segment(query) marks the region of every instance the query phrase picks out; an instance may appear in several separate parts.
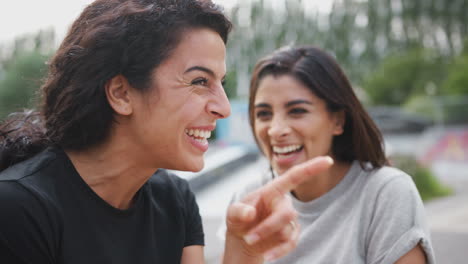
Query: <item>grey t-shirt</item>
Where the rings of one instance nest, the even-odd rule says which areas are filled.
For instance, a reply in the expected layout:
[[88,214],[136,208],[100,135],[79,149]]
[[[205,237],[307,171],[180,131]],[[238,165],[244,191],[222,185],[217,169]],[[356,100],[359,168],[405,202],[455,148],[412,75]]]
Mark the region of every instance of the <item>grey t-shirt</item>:
[[[434,264],[435,260],[422,201],[411,177],[398,169],[388,167],[372,170],[363,170],[356,160],[346,175],[334,188],[322,196],[310,202],[302,202],[292,197],[294,207],[298,212],[298,220],[301,226],[301,233],[300,240],[295,250],[288,255],[276,261],[270,262],[276,264],[289,264],[296,263],[307,264],[314,263],[347,264],[351,263],[356,264],[362,263],[371,264],[390,264],[395,262],[420,243],[427,257],[428,264]],[[233,201],[239,200],[246,194],[260,187],[273,178],[269,172],[258,182],[247,187],[235,194]]]

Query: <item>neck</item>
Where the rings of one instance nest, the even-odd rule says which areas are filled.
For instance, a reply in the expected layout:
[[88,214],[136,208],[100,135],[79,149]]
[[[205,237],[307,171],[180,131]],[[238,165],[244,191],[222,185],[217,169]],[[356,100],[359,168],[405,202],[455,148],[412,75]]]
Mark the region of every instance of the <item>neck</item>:
[[323,173],[317,175],[310,180],[303,183],[299,186],[293,191],[294,196],[299,200],[305,202],[311,201],[320,197],[328,192],[336,186],[344,177],[351,167],[351,163],[345,162],[335,161],[331,168]]
[[128,209],[131,205],[136,193],[152,175],[158,168],[149,168],[140,163],[137,155],[131,155],[138,152],[132,151],[130,146],[127,146],[121,142],[117,144],[111,141],[83,151],[65,151],[79,174],[83,179],[95,193],[112,206],[119,209]]

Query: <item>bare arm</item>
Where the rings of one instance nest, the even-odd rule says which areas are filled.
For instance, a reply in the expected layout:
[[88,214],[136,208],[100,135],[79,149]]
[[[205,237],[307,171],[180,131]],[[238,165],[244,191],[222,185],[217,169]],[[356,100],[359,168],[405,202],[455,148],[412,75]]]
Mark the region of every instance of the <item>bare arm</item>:
[[419,245],[410,250],[407,254],[406,254],[399,259],[395,264],[426,264],[426,257],[424,252],[421,246]]
[[195,246],[189,246],[184,248],[182,253],[181,264],[205,264],[204,259],[203,246],[197,245],[193,245]]

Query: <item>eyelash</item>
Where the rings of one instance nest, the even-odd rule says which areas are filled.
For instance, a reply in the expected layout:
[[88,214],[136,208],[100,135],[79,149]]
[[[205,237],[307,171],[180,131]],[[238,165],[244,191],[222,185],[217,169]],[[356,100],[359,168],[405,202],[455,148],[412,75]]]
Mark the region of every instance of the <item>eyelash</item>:
[[200,78],[193,80],[191,83],[191,85],[198,85],[207,86],[208,82],[208,79],[206,78]]
[[255,115],[257,119],[265,119],[273,114],[270,113],[272,112],[266,111],[258,111]]
[[[200,85],[207,86],[208,82],[208,79],[204,78],[199,78],[191,82],[191,85]],[[221,83],[221,84],[224,88],[226,84],[226,80],[222,80]]]
[[[270,111],[262,110],[263,111],[258,111],[255,115],[256,118],[258,119],[265,120],[271,116],[272,116],[272,113]],[[295,116],[303,114],[309,112],[305,109],[301,108],[294,108],[287,112],[290,114]]]
[[290,110],[289,113],[292,114],[296,114],[294,115],[301,114],[309,112],[305,109],[301,108],[294,108]]

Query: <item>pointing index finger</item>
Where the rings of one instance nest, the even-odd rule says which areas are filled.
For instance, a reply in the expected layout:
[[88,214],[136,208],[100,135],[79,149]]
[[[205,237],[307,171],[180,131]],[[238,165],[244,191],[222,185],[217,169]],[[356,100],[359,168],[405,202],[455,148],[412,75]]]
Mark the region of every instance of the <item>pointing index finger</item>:
[[270,200],[274,200],[275,197],[282,196],[296,188],[300,184],[329,168],[333,163],[333,159],[328,156],[323,157],[318,157],[303,163],[297,165],[291,168],[287,171],[281,176],[275,179],[263,187],[263,191],[264,198]]

